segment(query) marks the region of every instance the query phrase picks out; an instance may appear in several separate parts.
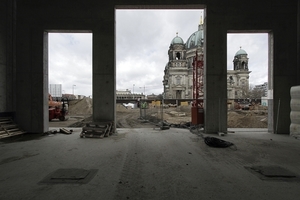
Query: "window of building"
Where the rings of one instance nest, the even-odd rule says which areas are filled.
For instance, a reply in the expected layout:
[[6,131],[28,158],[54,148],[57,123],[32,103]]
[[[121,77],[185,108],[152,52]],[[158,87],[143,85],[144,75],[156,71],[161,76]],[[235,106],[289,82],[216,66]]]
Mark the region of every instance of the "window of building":
[[179,77],[176,77],[176,84],[179,85],[181,84],[181,77],[177,76]]

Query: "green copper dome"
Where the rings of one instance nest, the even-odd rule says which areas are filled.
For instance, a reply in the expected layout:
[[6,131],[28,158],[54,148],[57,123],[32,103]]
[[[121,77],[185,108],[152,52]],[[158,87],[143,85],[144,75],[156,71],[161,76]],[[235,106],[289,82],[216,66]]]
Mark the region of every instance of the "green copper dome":
[[247,52],[245,50],[241,49],[240,50],[236,52],[235,56],[242,55],[247,55]]
[[203,24],[200,24],[198,28],[198,31],[194,32],[188,39],[186,43],[186,48],[189,49],[199,46],[203,46],[204,37]]
[[171,45],[176,44],[184,44],[184,42],[182,38],[178,36],[177,36],[171,41]]

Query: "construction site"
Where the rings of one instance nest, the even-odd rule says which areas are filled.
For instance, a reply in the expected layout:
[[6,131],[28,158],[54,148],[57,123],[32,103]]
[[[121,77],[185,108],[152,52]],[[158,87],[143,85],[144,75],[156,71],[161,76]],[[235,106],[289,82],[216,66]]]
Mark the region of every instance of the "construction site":
[[[145,108],[134,106],[126,106],[121,103],[116,104],[116,124],[117,128],[151,128],[157,126],[163,121],[174,127],[185,127],[191,123],[191,105],[170,106],[166,105],[164,106],[157,101],[151,105],[151,103]],[[256,105],[249,110],[243,110],[242,108],[232,109],[228,109],[228,128],[267,128],[268,122],[268,114],[266,106]],[[82,99],[70,101],[68,114],[66,117],[67,121],[63,122],[58,120],[53,120],[50,122],[50,127],[55,127],[59,126],[66,127],[83,127],[87,123],[92,123],[92,113],[93,107],[91,98],[86,97]]]
[[[1,200],[38,200],[93,199],[118,200],[122,199],[169,200],[201,199],[206,200],[222,199],[226,200],[239,199],[247,200],[272,199],[296,200],[300,195],[300,139],[300,0],[268,0],[262,1],[234,0],[230,1],[208,0],[162,1],[132,0],[116,1],[76,0],[2,0],[0,4],[0,122],[1,128],[0,153],[0,170]],[[193,68],[193,83],[188,86],[193,90],[192,100],[185,103],[168,105],[160,99],[139,107],[134,104],[132,108],[116,101],[116,46],[115,9],[199,9],[203,10],[203,46],[200,57],[200,64]],[[53,32],[85,32],[92,33],[92,99],[87,97],[75,100],[69,100],[51,106],[49,96],[48,35]],[[268,35],[268,107],[259,104],[237,105],[228,101],[227,58],[227,33],[264,33]],[[165,75],[163,85],[173,87],[173,82]],[[181,58],[180,53],[174,48],[175,58]],[[150,37],[145,39],[148,42],[156,42]],[[81,77],[77,77],[76,83],[82,81]],[[128,41],[128,47],[134,42],[139,41]],[[181,55],[189,53],[182,49]],[[63,78],[68,79],[68,73]]]

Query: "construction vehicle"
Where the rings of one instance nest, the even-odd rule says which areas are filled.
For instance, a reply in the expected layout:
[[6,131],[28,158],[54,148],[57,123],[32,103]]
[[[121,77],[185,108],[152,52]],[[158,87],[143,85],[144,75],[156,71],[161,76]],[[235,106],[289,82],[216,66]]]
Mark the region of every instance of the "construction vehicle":
[[53,119],[59,119],[60,121],[64,121],[66,120],[66,116],[68,113],[68,100],[65,98],[63,98],[62,97],[61,102],[55,101],[53,99],[50,93],[48,97],[49,105],[49,121],[51,121]]

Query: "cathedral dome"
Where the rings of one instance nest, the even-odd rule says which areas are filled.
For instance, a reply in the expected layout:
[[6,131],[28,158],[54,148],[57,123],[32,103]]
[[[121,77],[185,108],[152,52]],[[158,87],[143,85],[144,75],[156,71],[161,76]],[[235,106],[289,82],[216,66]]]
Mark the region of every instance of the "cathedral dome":
[[240,48],[240,50],[236,52],[235,56],[242,55],[247,55],[247,52],[244,50]]
[[194,32],[188,39],[186,43],[186,48],[189,49],[199,46],[203,46],[204,33],[203,28],[203,24],[200,24],[198,28],[198,31]]
[[173,38],[172,42],[171,40],[171,45],[178,44],[184,44],[184,42],[182,38],[177,35],[175,38]]

